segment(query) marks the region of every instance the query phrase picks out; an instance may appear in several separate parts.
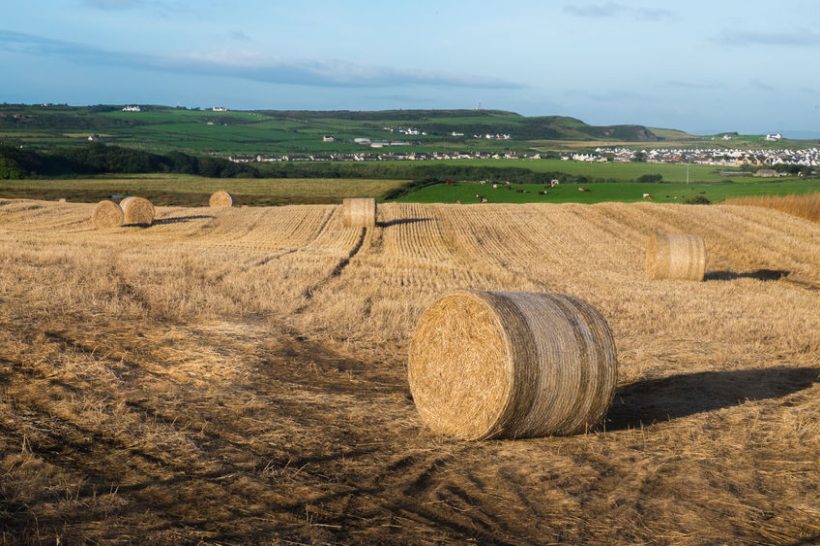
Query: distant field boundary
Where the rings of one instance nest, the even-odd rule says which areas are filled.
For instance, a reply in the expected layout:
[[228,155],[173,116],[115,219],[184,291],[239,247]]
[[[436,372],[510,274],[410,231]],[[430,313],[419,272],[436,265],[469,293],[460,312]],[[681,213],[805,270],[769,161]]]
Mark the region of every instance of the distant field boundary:
[[226,190],[236,197],[238,205],[269,206],[296,204],[336,204],[349,197],[372,197],[382,201],[389,193],[405,187],[410,182],[406,180],[349,179],[216,179],[187,176],[161,175],[143,175],[127,177],[106,177],[79,179],[23,180],[0,180],[0,198],[55,200],[65,199],[71,202],[95,202],[115,196],[136,195],[148,197],[157,206],[207,206],[210,195],[215,191]]

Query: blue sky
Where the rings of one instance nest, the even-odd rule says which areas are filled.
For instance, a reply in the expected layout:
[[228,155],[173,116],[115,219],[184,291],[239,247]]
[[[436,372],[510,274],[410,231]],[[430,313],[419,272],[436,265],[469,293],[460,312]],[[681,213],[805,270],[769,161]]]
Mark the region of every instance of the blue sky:
[[497,108],[533,115],[571,115],[596,124],[635,123],[707,133],[720,131],[806,133],[820,135],[820,2],[813,0],[637,1],[482,1],[258,0],[30,0],[4,3],[0,20],[0,102],[92,104],[103,103],[145,103],[194,106],[224,105],[233,108],[310,109]]

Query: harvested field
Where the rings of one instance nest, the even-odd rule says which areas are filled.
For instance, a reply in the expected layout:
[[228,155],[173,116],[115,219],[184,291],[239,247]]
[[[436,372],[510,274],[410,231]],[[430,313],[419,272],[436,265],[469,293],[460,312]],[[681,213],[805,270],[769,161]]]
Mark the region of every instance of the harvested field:
[[820,192],[803,195],[767,196],[736,198],[727,200],[725,204],[730,204],[748,206],[756,206],[770,208],[781,211],[817,222],[820,222]]
[[[156,542],[161,543],[435,543],[808,544],[820,538],[820,225],[760,207],[639,204],[563,205],[379,205],[376,228],[344,227],[339,205],[215,209],[159,207],[152,227],[96,230],[90,222],[94,205],[0,199],[0,543]],[[444,292],[460,288],[563,293],[594,304],[611,326],[619,356],[619,384],[613,405],[600,429],[581,435],[510,441],[463,442],[434,435],[421,424],[410,395],[405,368],[411,334],[422,311]],[[645,280],[644,263],[647,236],[657,231],[697,234],[705,238],[708,256],[705,283]]]

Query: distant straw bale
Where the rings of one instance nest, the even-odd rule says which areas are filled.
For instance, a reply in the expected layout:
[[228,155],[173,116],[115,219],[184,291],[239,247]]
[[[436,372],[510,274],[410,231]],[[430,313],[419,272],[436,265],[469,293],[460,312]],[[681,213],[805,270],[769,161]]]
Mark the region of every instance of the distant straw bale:
[[345,225],[351,227],[374,227],[376,223],[376,201],[372,198],[349,198],[343,200],[342,208],[343,220]]
[[218,191],[213,193],[210,197],[209,202],[209,206],[213,208],[224,207],[232,207],[235,205],[235,201],[232,195],[225,191]]
[[646,255],[646,275],[649,280],[659,280],[664,279],[702,281],[704,278],[706,262],[706,250],[703,238],[696,235],[659,233],[655,233],[649,237]]
[[123,211],[125,218],[125,225],[139,225],[148,226],[152,224],[155,216],[155,210],[153,204],[148,200],[141,197],[132,196],[126,198],[121,201],[120,205]]
[[118,204],[110,200],[102,200],[95,207],[92,214],[92,224],[98,229],[105,229],[122,226],[124,223],[124,212]]
[[410,388],[421,419],[435,432],[470,440],[497,438],[522,438],[583,432],[598,423],[606,413],[613,397],[617,379],[617,361],[614,341],[605,319],[590,304],[568,296],[519,292],[458,291],[444,296],[432,304],[420,318],[411,343],[408,367]]

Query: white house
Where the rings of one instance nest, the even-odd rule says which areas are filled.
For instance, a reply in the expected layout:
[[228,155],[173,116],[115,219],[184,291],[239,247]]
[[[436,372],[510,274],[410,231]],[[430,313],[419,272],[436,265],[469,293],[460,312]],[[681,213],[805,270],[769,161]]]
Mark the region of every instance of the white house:
[[332,143],[336,141],[335,137],[327,135],[322,137],[322,142],[327,143]]
[[124,112],[139,112],[141,111],[141,107],[139,106],[126,106],[121,110]]
[[213,112],[227,112],[228,110],[228,108],[220,106],[214,106],[212,109]]
[[766,141],[779,141],[783,139],[782,134],[778,133],[775,133],[771,134],[767,134],[765,138]]

